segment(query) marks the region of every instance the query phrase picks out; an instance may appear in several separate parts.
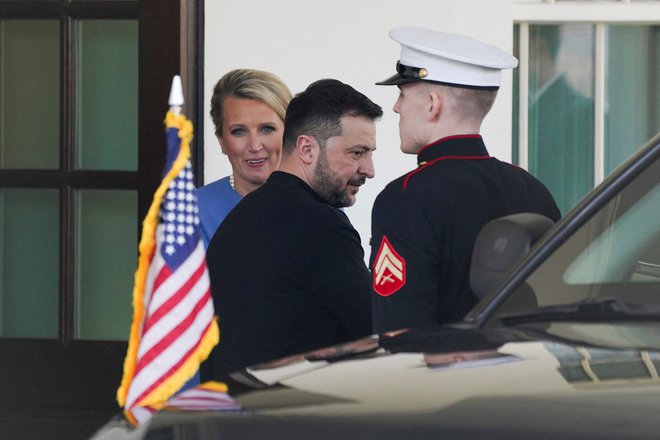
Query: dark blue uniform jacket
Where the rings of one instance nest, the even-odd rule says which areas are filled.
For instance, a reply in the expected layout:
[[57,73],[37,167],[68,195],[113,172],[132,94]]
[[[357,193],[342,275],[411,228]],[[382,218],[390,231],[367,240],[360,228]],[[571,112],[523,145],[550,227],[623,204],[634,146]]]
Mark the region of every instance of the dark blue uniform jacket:
[[472,251],[477,234],[486,223],[498,217],[521,212],[541,213],[556,222],[561,215],[552,196],[543,184],[523,169],[490,157],[481,137],[477,135],[461,135],[442,139],[423,148],[418,155],[418,168],[390,183],[378,196],[373,206],[370,267],[372,271],[374,330],[380,332],[401,328],[434,325],[460,320],[478,302],[469,285],[469,269]]

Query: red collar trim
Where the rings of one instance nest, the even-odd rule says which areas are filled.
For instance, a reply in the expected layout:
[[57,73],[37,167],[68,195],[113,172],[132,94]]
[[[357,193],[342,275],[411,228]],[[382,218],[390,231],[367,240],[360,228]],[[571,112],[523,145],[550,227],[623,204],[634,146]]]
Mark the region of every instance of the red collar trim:
[[456,139],[464,139],[468,138],[477,139],[481,139],[482,137],[481,135],[477,134],[465,134],[461,135],[454,135],[445,137],[437,140],[421,148],[419,152],[416,154],[418,155],[423,151],[428,148],[432,146],[447,140]]
[[405,189],[407,189],[408,183],[412,176],[426,168],[431,166],[440,161],[445,160],[484,160],[492,157],[488,155],[483,156],[448,156],[437,158],[423,165],[412,171],[408,174],[404,180],[403,187]]

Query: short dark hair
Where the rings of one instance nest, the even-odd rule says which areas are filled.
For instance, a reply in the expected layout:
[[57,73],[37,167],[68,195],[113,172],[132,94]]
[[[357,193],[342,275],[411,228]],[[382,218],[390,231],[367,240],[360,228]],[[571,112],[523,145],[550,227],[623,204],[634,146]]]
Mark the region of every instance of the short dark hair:
[[322,79],[311,84],[302,92],[297,94],[290,102],[285,115],[283,141],[283,149],[286,154],[294,151],[297,138],[303,134],[314,136],[321,147],[325,147],[326,142],[331,136],[342,135],[341,118],[345,116],[364,116],[374,121],[383,116],[382,108],[352,87],[335,79]]

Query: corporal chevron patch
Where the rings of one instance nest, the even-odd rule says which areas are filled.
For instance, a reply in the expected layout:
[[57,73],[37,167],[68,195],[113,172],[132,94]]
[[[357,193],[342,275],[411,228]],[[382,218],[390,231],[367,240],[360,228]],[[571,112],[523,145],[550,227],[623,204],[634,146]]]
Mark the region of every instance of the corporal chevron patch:
[[386,236],[383,236],[372,270],[373,278],[373,288],[376,293],[382,296],[386,297],[393,294],[406,284],[406,266],[405,261],[396,251],[391,244]]

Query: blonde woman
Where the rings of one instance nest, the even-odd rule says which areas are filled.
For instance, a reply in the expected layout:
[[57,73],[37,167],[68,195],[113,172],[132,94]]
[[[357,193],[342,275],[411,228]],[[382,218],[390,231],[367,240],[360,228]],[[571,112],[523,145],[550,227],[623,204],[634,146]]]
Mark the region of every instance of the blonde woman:
[[210,112],[222,153],[228,157],[233,172],[228,176],[199,188],[197,192],[202,233],[204,241],[207,246],[221,223],[232,208],[247,194],[262,185],[274,170],[278,168],[281,158],[284,119],[287,106],[292,97],[290,90],[278,77],[268,72],[251,69],[237,69],[226,73],[216,84],[212,95]]

